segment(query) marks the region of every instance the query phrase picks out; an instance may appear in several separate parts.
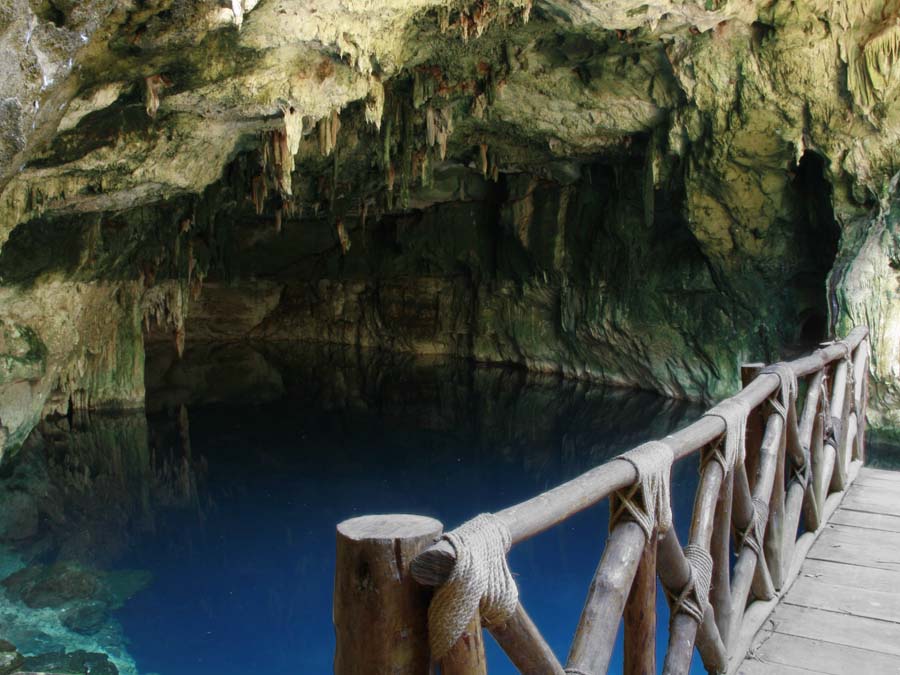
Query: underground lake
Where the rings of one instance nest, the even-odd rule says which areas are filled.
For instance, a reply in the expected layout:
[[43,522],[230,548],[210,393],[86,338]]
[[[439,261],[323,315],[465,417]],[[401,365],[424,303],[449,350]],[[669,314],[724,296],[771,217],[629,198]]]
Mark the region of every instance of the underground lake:
[[[148,415],[96,415],[47,421],[0,475],[0,499],[7,506],[0,517],[0,633],[27,655],[51,654],[63,650],[107,654],[120,674],[199,675],[331,672],[334,644],[331,614],[336,522],[365,513],[429,514],[452,526],[479,513],[502,508],[558,484],[642,442],[691,422],[702,408],[643,392],[623,391],[506,368],[479,367],[462,360],[401,356],[338,348],[209,345],[188,348],[180,362],[170,348],[151,351],[148,361]],[[514,549],[509,562],[534,617],[560,658],[564,658],[608,530],[606,502]],[[697,480],[696,461],[677,463],[672,488],[676,527],[685,536]],[[514,672],[502,652],[488,641],[491,672]],[[668,615],[660,592],[660,629],[664,632]],[[89,672],[114,672],[100,659]]]

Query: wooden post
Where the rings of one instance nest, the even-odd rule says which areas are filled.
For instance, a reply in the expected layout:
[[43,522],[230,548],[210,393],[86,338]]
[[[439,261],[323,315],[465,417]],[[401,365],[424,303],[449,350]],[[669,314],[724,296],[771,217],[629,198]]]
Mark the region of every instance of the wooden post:
[[725,477],[718,496],[710,551],[714,562],[710,600],[715,612],[716,622],[723,642],[728,648],[731,617],[731,586],[730,575],[731,553],[731,528],[734,482],[734,470]]
[[769,519],[764,538],[764,550],[771,578],[776,591],[782,589],[785,571],[785,561],[783,555],[785,500],[785,486],[787,431],[787,420],[784,421],[780,443],[776,447],[777,456],[769,503]]
[[570,650],[566,667],[577,672],[594,673],[607,673],[624,607],[646,543],[646,535],[636,522],[623,520],[617,523],[610,534],[600,562],[593,578],[578,626]]
[[486,675],[487,671],[482,628],[480,618],[481,613],[477,612],[469,623],[461,636],[440,663],[441,675]]
[[644,549],[624,611],[624,675],[655,675],[656,671],[655,653],[656,649],[656,560],[657,541],[655,537],[651,537]]
[[[746,431],[746,453],[745,466],[751,492],[755,487],[755,482],[759,460],[759,450],[762,440],[765,423],[758,407],[754,407],[748,417]],[[760,371],[765,367],[764,363],[754,363],[742,364],[741,369],[742,386],[746,387],[756,378]]]
[[520,602],[514,615],[503,625],[489,625],[487,629],[522,675],[565,675],[563,668]]
[[430,672],[430,660],[427,629],[427,611],[432,589],[417,584],[409,573],[409,565],[415,556],[433,543],[442,534],[443,524],[431,518],[411,515],[370,515],[347,520],[337,525],[337,542],[333,613],[336,638],[334,669],[335,675],[417,675]]

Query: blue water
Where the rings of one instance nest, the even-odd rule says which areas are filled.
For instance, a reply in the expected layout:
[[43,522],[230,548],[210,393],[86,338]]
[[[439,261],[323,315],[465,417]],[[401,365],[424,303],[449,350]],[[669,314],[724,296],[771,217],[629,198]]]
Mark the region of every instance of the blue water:
[[[219,675],[331,673],[334,644],[331,611],[336,523],[366,513],[414,513],[437,517],[449,528],[481,512],[501,509],[556,485],[645,440],[663,435],[691,421],[701,410],[644,394],[624,393],[506,370],[477,368],[459,362],[378,361],[334,351],[321,355],[197,350],[179,364],[166,359],[147,365],[160,371],[151,378],[146,480],[154,484],[142,501],[141,528],[132,517],[124,543],[103,561],[108,567],[149,570],[154,581],[115,612],[140,673],[167,675]],[[606,502],[513,549],[509,557],[525,607],[563,662],[608,531]],[[696,463],[689,461],[675,465],[673,495],[676,526],[684,543],[697,480]],[[490,673],[516,672],[490,638],[487,642]],[[668,612],[659,593],[658,661],[664,657]],[[621,633],[610,673],[621,669]],[[705,672],[695,655],[692,672]]]

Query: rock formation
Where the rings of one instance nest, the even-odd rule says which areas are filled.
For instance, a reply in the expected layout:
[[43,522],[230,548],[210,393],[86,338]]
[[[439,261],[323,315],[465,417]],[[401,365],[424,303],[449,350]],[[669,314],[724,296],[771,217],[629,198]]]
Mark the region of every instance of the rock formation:
[[900,428],[900,304],[897,299],[896,197],[900,12],[898,0],[540,0],[315,0],[151,0],[2,0],[0,18],[0,452],[18,447],[43,415],[143,405],[144,340],[170,339],[182,352],[186,341],[214,338],[322,341],[505,362],[693,398],[714,399],[734,389],[741,360],[771,360],[864,322],[872,328],[872,424],[885,429]]

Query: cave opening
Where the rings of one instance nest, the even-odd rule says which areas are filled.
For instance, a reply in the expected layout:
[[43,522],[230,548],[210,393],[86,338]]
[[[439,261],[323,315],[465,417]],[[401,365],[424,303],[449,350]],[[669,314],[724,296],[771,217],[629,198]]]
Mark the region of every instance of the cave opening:
[[826,176],[826,159],[816,151],[806,150],[792,169],[793,176],[791,183],[797,202],[796,215],[797,241],[800,251],[796,282],[798,293],[797,314],[799,330],[796,338],[799,349],[806,349],[819,343],[829,337],[829,291],[827,283],[828,276],[834,266],[840,241],[841,231],[834,213],[832,187]]

